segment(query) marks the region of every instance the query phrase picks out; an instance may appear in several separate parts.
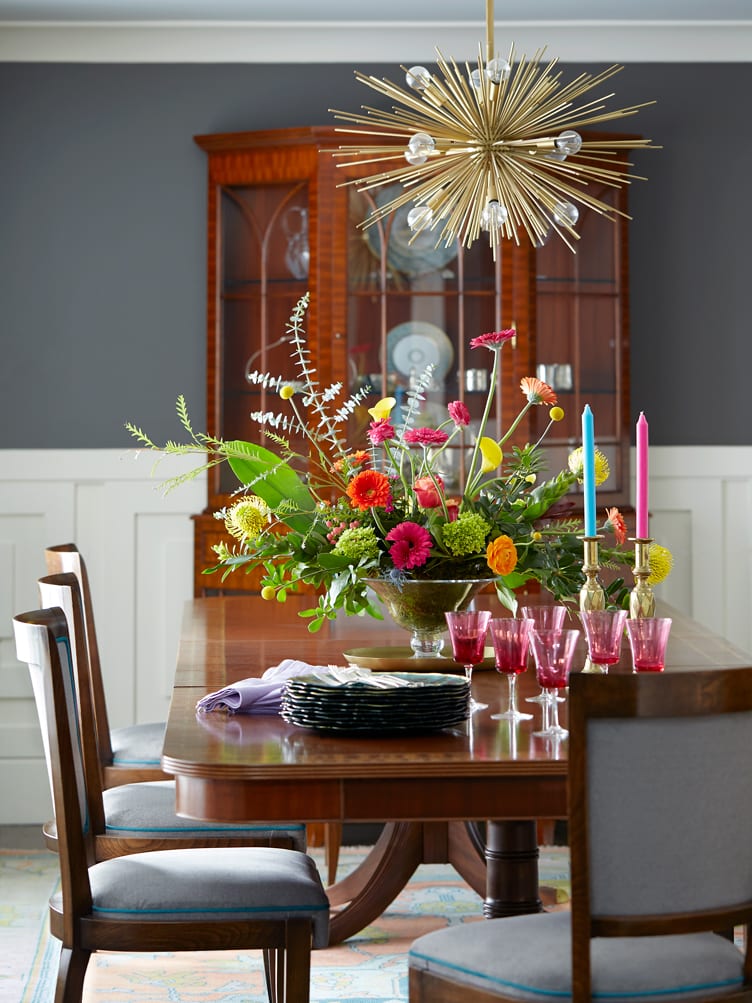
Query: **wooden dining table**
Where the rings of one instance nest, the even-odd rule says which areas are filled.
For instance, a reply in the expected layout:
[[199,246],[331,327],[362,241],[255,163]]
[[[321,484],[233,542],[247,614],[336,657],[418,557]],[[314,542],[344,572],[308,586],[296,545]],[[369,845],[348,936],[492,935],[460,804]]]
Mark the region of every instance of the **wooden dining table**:
[[[472,714],[468,721],[436,732],[380,734],[314,730],[286,723],[280,716],[195,712],[198,699],[292,657],[313,665],[345,664],[344,652],[359,648],[406,647],[410,636],[387,619],[339,616],[313,635],[297,612],[311,605],[311,596],[292,596],[283,604],[243,595],[195,599],[186,603],[162,759],[164,770],[175,776],[177,812],[192,819],[230,822],[385,823],[380,836],[359,867],[327,889],[332,907],[330,943],[337,943],[358,932],[387,908],[421,863],[448,862],[483,899],[483,914],[490,917],[540,911],[537,828],[539,821],[567,819],[567,740],[539,737],[541,707],[524,699],[539,692],[533,670],[519,676],[518,700],[534,717],[517,723],[492,718],[507,702],[507,682],[488,662],[473,671],[473,697],[489,706]],[[667,653],[667,672],[751,665],[752,657],[689,618],[659,603],[659,614],[674,618]],[[481,595],[475,602],[505,616],[494,595]],[[626,643],[621,661],[611,672],[632,671]],[[576,655],[576,669],[585,666],[585,646]],[[422,667],[406,657],[404,671]],[[566,726],[566,702],[561,704],[560,721]]]

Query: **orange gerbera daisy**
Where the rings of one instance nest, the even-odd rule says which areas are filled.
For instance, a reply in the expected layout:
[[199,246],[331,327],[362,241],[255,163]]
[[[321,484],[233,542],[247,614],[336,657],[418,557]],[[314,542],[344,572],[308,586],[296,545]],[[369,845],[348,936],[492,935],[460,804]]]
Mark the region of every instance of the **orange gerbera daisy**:
[[535,377],[523,377],[520,382],[520,386],[523,393],[527,398],[528,402],[532,404],[539,404],[556,405],[558,399],[556,394],[548,384]]
[[346,489],[346,493],[350,499],[352,505],[357,508],[363,510],[373,507],[385,507],[391,502],[391,492],[388,477],[382,473],[372,470],[362,470],[349,483]]
[[344,457],[339,458],[333,462],[333,470],[340,472],[347,468],[351,469],[365,465],[370,460],[370,453],[365,450],[359,450]]
[[614,534],[617,542],[621,546],[627,541],[627,526],[624,518],[618,507],[606,508],[607,524],[607,528],[610,528]]
[[508,535],[501,535],[488,544],[486,555],[488,565],[495,574],[503,576],[510,573],[517,564],[518,554],[513,540]]

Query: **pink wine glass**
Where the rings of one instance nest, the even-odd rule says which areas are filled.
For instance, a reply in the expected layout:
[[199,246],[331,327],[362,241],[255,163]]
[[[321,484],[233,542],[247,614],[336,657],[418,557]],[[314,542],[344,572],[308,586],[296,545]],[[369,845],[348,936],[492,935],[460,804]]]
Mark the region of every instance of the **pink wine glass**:
[[[468,683],[472,684],[472,668],[484,659],[486,635],[491,614],[490,610],[472,611],[444,612],[452,645],[453,659],[463,665]],[[471,713],[489,706],[474,700],[471,695],[470,702]]]
[[[522,618],[532,621],[532,629],[542,630],[546,629],[562,629],[567,611],[566,606],[558,604],[554,605],[539,605],[541,606],[521,607]],[[537,703],[545,706],[549,698],[542,689],[538,695],[526,698],[526,702]]]
[[568,684],[573,658],[580,635],[580,630],[534,630],[531,635],[531,644],[536,665],[536,675],[539,683],[544,691],[553,693],[548,709],[548,715],[544,715],[543,727],[536,735],[565,737],[569,732],[561,726],[558,719],[558,708],[557,691],[565,689]]
[[608,666],[615,664],[620,661],[627,610],[601,610],[582,611],[580,615],[587,640],[589,657],[594,666],[601,667],[608,672]]
[[489,629],[494,650],[496,670],[506,675],[508,682],[508,705],[506,711],[491,715],[492,719],[516,721],[532,718],[532,714],[519,712],[517,705],[516,688],[517,676],[527,669],[531,620],[504,617],[490,620]]
[[634,672],[662,672],[665,667],[665,655],[672,622],[671,618],[645,618],[628,619],[626,624],[632,653]]

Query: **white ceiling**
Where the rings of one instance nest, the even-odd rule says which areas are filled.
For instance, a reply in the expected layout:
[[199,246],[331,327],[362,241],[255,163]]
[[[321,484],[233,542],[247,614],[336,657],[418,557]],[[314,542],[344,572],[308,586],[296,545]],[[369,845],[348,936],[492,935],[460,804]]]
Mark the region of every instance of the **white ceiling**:
[[[0,0],[0,61],[159,62],[273,62],[390,63],[434,61],[436,48],[460,60],[474,59],[485,36],[486,3],[481,0],[189,0]],[[495,7],[495,38],[497,50],[506,52],[512,40],[517,53],[533,54],[540,46],[563,61],[610,62],[752,62],[752,0],[497,0]]]

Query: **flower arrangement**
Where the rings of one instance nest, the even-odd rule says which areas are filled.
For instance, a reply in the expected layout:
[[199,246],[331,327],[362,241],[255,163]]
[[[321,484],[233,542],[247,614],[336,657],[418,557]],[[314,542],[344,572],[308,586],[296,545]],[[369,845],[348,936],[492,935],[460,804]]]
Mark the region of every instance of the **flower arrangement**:
[[[384,578],[396,584],[412,579],[493,578],[502,604],[515,611],[515,589],[534,579],[560,602],[575,601],[583,581],[581,520],[548,514],[582,475],[581,449],[571,452],[566,469],[542,480],[545,458],[540,446],[545,434],[564,414],[550,385],[528,376],[520,384],[523,402],[517,418],[499,441],[486,434],[503,346],[517,333],[513,329],[483,334],[470,341],[470,349],[493,353],[493,370],[481,420],[460,490],[450,495],[439,472],[443,455],[470,424],[470,413],[462,401],[450,402],[438,427],[420,425],[421,407],[432,378],[432,366],[411,385],[399,422],[392,419],[396,400],[386,397],[367,410],[371,419],[363,448],[351,449],[343,434],[349,417],[366,403],[365,387],[341,402],[342,385],[319,386],[302,328],[309,296],[299,300],[287,326],[297,371],[295,382],[256,371],[248,378],[279,396],[287,410],[251,414],[278,451],[247,441],[226,441],[194,432],[184,399],[179,397],[176,411],[190,441],[156,446],[142,430],[129,422],[126,427],[142,446],[170,454],[200,452],[204,462],[189,474],[163,482],[167,490],[211,465],[228,461],[239,482],[237,499],[217,514],[236,543],[216,546],[218,563],[207,571],[263,568],[262,597],[282,601],[303,583],[318,591],[317,605],[303,612],[313,632],[339,612],[383,616],[369,594],[367,579]],[[626,544],[627,528],[618,509],[609,509],[598,532],[613,536],[613,545],[600,547],[601,566],[630,566],[635,558]],[[549,424],[537,443],[503,449],[528,411],[535,406],[549,406]],[[628,593],[622,578],[605,587],[609,604],[622,605]],[[670,554],[654,545],[656,580],[668,573]],[[607,458],[596,449],[596,484],[604,482],[609,472]],[[305,454],[292,448],[291,438],[305,442]]]

